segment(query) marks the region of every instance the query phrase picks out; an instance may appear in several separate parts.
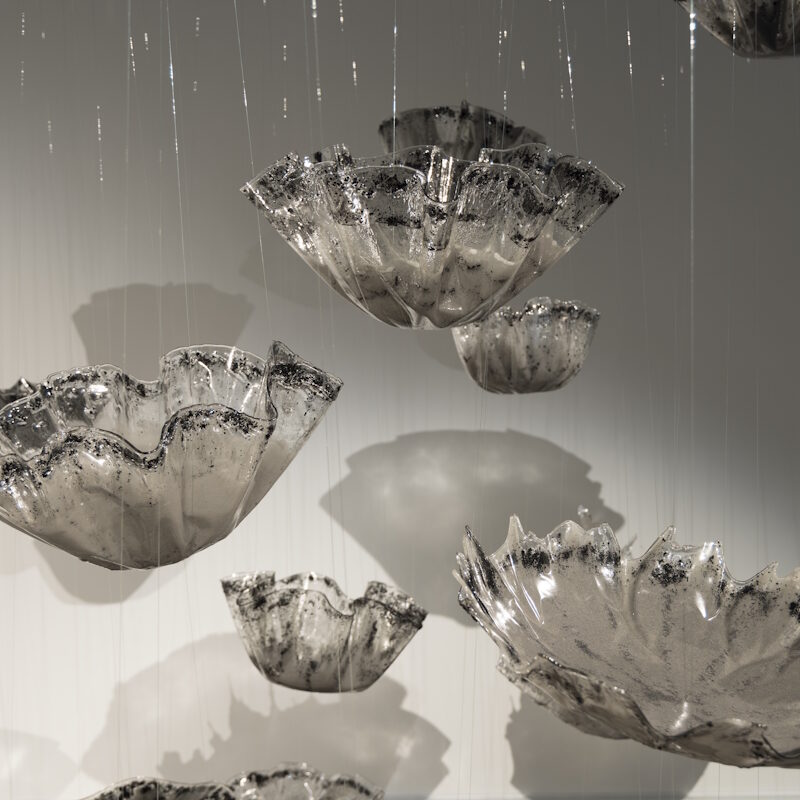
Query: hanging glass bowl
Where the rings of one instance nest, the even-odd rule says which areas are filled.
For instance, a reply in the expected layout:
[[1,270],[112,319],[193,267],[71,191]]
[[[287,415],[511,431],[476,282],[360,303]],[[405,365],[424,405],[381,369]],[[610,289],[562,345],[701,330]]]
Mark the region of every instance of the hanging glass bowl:
[[800,53],[800,0],[691,0],[677,0],[688,12],[693,9],[696,19],[705,29],[739,55],[750,58],[784,55],[795,55]]
[[233,779],[229,784],[234,789],[236,800],[383,800],[384,792],[356,776],[339,775],[327,776],[303,764],[287,764],[266,772],[252,772]]
[[160,779],[139,778],[129,780],[106,789],[85,800],[383,800],[384,792],[371,786],[360,778],[341,775],[327,776],[303,764],[285,764],[268,771],[243,773],[234,777],[226,784],[203,783],[193,784],[180,784]]
[[588,162],[558,153],[543,144],[524,144],[509,150],[482,149],[476,162],[451,158],[438,147],[418,147],[375,158],[354,159],[343,145],[304,158],[291,154],[250,180],[242,190],[262,211],[278,232],[325,282],[368,314],[391,325],[410,328],[446,328],[479,320],[512,298],[566,253],[619,195],[623,188]]
[[465,99],[460,106],[441,106],[410,109],[382,122],[378,130],[387,153],[419,146],[438,146],[446,155],[457,159],[476,160],[483,148],[495,148],[506,149],[529,143],[545,143],[544,137],[536,131],[516,124],[506,117],[483,107],[470,104]]
[[460,359],[470,377],[485,390],[496,393],[528,393],[555,390],[565,385],[582,368],[600,316],[596,310],[571,301],[552,300],[544,297],[530,300],[522,311],[515,311],[506,306],[494,312],[482,321],[453,329],[452,333]]
[[238,800],[231,787],[210,783],[187,784],[175,783],[163,779],[149,778],[134,778],[105,789],[84,800]]
[[499,669],[513,683],[566,722],[586,732],[612,738],[630,738],[648,746],[692,757],[745,767],[763,765],[800,768],[800,571],[779,579],[773,565],[746,582],[735,581],[727,571],[719,542],[693,546],[678,545],[670,528],[638,559],[625,555],[607,524],[585,530],[574,522],[565,522],[544,539],[523,532],[518,519],[512,516],[507,539],[499,550],[487,557],[468,529],[458,561],[459,599],[463,608],[484,628],[501,650]]
[[0,519],[25,533],[92,563],[109,568],[150,568],[177,562],[227,536],[271,488],[340,391],[341,381],[298,358],[283,344],[275,342],[267,361],[231,347],[200,346],[175,350],[162,358],[160,380],[142,383],[113,366],[84,367],[49,376],[34,393],[0,409]]
[[351,601],[332,579],[312,573],[301,573],[277,582],[272,571],[232,575],[222,580],[222,586],[239,633],[251,661],[269,681],[296,689],[318,692],[337,692],[360,691],[369,687],[383,674],[421,627],[427,613],[407,595],[380,582],[370,582],[363,597]]
[[6,405],[34,393],[38,388],[38,384],[33,384],[21,377],[14,385],[4,390],[0,390],[0,409]]

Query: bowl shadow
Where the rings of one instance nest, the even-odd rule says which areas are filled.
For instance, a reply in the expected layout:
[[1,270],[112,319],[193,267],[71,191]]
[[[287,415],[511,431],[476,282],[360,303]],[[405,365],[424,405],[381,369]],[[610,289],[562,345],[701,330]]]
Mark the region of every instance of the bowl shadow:
[[622,515],[603,504],[600,484],[589,479],[590,464],[547,440],[511,430],[501,432],[444,430],[410,434],[360,450],[347,459],[349,473],[320,500],[322,507],[376,559],[399,587],[413,595],[429,612],[446,615],[468,626],[473,623],[458,604],[456,580],[450,578],[466,523],[470,525],[487,551],[492,551],[504,540],[510,515],[516,513],[527,528],[533,527],[542,536],[565,519],[575,517],[578,504],[587,506],[595,522],[607,522],[617,531],[623,523]]
[[[269,768],[285,761],[303,761],[327,773],[357,774],[381,788],[390,784],[401,795],[428,796],[448,773],[442,759],[451,742],[429,721],[402,707],[407,690],[386,675],[364,692],[320,698],[271,685],[252,666],[236,634],[214,634],[179,649],[157,664],[152,665],[118,687],[107,715],[107,724],[86,753],[83,770],[106,783],[115,779],[117,736],[120,715],[127,726],[130,739],[141,743],[130,759],[133,772],[147,771],[153,756],[152,740],[156,725],[161,726],[163,747],[156,755],[158,772],[169,779],[187,782],[226,780],[240,771]],[[191,752],[173,746],[170,731],[177,734],[176,741],[187,742]]]

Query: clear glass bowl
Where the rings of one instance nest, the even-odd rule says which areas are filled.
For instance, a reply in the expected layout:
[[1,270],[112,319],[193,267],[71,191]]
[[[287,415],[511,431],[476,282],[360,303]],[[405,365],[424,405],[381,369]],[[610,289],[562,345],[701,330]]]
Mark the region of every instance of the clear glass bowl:
[[412,328],[447,328],[479,320],[507,302],[566,253],[619,195],[622,187],[588,162],[535,143],[504,150],[482,149],[476,161],[454,159],[437,147],[416,147],[378,158],[354,159],[343,145],[304,158],[291,154],[250,180],[241,190],[259,207],[276,230],[326,283],[369,315],[393,326]]
[[386,671],[421,627],[427,613],[407,595],[380,582],[369,582],[364,597],[350,600],[332,579],[312,573],[301,573],[276,582],[272,571],[230,575],[222,581],[222,586],[239,633],[252,662],[269,681],[296,689],[318,692],[337,692],[360,691],[369,687]]
[[566,722],[586,732],[612,738],[630,738],[649,746],[701,759],[746,767],[763,765],[800,768],[800,570],[779,579],[774,564],[746,582],[735,581],[727,571],[719,542],[687,547],[676,542],[671,528],[638,559],[623,553],[610,527],[602,525],[585,530],[575,522],[565,522],[543,539],[523,531],[518,519],[512,516],[506,543],[488,558],[468,529],[458,561],[459,599],[464,609],[484,628],[501,650],[499,669],[513,683]]
[[328,776],[303,764],[285,764],[268,771],[256,771],[237,775],[225,784],[204,783],[192,784],[179,784],[161,779],[145,778],[135,778],[106,789],[85,800],[383,800],[384,792],[359,778],[342,775]]
[[[747,58],[784,55],[794,55],[800,52],[800,0],[693,0],[695,18],[703,27],[737,54]],[[692,6],[689,0],[677,0],[689,12]]]
[[49,376],[34,393],[0,409],[0,519],[25,533],[92,563],[109,568],[146,569],[177,562],[227,536],[271,488],[336,397],[342,384],[339,379],[299,359],[283,343],[275,342],[267,361],[232,347],[201,346],[174,350],[162,358],[160,379],[142,383],[112,365],[79,368]]
[[528,393],[554,390],[562,387],[579,372],[588,353],[600,315],[596,310],[572,301],[553,300],[543,297],[530,300],[521,312],[504,306],[481,321],[452,329],[454,342],[461,361],[470,377],[485,390],[496,393]]
[[503,115],[480,106],[473,105],[464,100],[460,106],[444,106],[416,108],[404,111],[395,117],[384,120],[380,125],[378,131],[387,153],[414,147],[437,146],[448,156],[458,159],[476,160],[483,148],[510,148],[529,143],[545,143],[545,138],[535,130],[518,125]]

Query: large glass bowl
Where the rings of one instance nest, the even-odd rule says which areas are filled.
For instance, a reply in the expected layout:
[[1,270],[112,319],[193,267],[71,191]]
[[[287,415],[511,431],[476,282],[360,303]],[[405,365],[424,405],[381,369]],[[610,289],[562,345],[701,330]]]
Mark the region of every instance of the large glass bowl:
[[353,158],[343,145],[303,158],[292,153],[247,182],[242,190],[262,211],[277,231],[326,283],[365,312],[390,325],[409,328],[446,328],[480,320],[508,301],[565,254],[618,196],[623,188],[589,162],[556,152],[544,144],[532,143],[505,150],[482,148],[476,160],[457,160],[437,146],[411,148],[377,158]]
[[225,538],[265,495],[303,444],[341,389],[339,379],[299,359],[283,343],[275,342],[267,361],[232,347],[205,346],[176,349],[162,358],[160,379],[142,383],[112,365],[79,368],[49,376],[35,392],[0,409],[0,519],[25,533],[92,563],[109,568],[151,568],[176,562]]
[[543,539],[523,531],[518,519],[512,516],[506,543],[488,557],[468,529],[458,561],[459,599],[464,609],[479,623],[501,649],[500,669],[510,681],[566,722],[586,732],[610,738],[630,738],[648,746],[701,759],[745,767],[762,765],[800,768],[800,571],[778,578],[774,565],[743,582],[730,577],[718,541],[695,546],[678,545],[670,528],[638,559],[624,553],[607,524],[585,530],[575,522],[565,522]]

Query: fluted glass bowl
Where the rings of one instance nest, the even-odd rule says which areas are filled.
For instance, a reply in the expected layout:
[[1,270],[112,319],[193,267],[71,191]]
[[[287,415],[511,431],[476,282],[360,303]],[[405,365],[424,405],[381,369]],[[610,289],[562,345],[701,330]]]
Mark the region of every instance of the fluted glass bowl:
[[292,153],[247,182],[241,191],[257,205],[277,231],[327,284],[368,314],[388,324],[408,328],[446,328],[480,320],[506,302],[563,256],[619,195],[622,187],[588,162],[535,143],[504,150],[482,149],[476,161],[454,159],[437,147],[415,147],[382,157],[354,159],[343,145],[303,158]]
[[275,342],[267,361],[232,347],[205,346],[176,349],[162,358],[160,379],[142,383],[112,365],[79,368],[49,376],[34,393],[0,409],[0,519],[25,533],[92,563],[109,568],[151,568],[176,562],[225,538],[258,503],[287,466],[340,390],[340,380],[301,360],[281,343]]
[[500,308],[481,321],[454,328],[452,332],[457,352],[468,374],[479,386],[493,393],[527,393],[549,391],[561,388],[579,372],[588,353],[600,315],[596,310],[572,301],[553,300],[543,297],[530,300],[521,312],[507,307]]
[[797,55],[800,51],[800,0],[692,0],[677,0],[688,12],[693,7],[696,20],[710,33],[739,55],[749,58],[788,55]]
[[206,783],[182,784],[154,778],[134,778],[106,789],[84,800],[383,800],[384,792],[359,778],[343,775],[328,776],[303,764],[284,764],[267,771],[256,771],[239,774],[225,784]]
[[457,159],[476,160],[483,148],[493,148],[506,149],[529,143],[545,143],[544,137],[535,130],[518,125],[503,115],[480,106],[471,104],[464,100],[460,106],[443,106],[415,108],[401,112],[395,117],[384,120],[380,125],[378,131],[387,153],[419,146],[438,146],[449,156]]
[[575,522],[565,522],[543,539],[523,531],[518,519],[512,516],[506,543],[488,558],[468,529],[458,561],[459,600],[464,609],[481,625],[501,649],[500,670],[513,683],[566,722],[586,732],[612,738],[630,738],[657,749],[738,766],[800,767],[800,570],[779,578],[774,565],[743,582],[730,577],[718,541],[696,546],[678,545],[670,528],[639,559],[626,556],[607,524],[585,530]]
[[401,591],[380,582],[370,582],[363,597],[351,601],[332,579],[312,573],[302,573],[277,581],[272,571],[230,575],[221,582],[238,631],[252,662],[266,678],[275,683],[301,690],[319,692],[360,691],[369,687],[385,672],[421,627],[427,612]]

